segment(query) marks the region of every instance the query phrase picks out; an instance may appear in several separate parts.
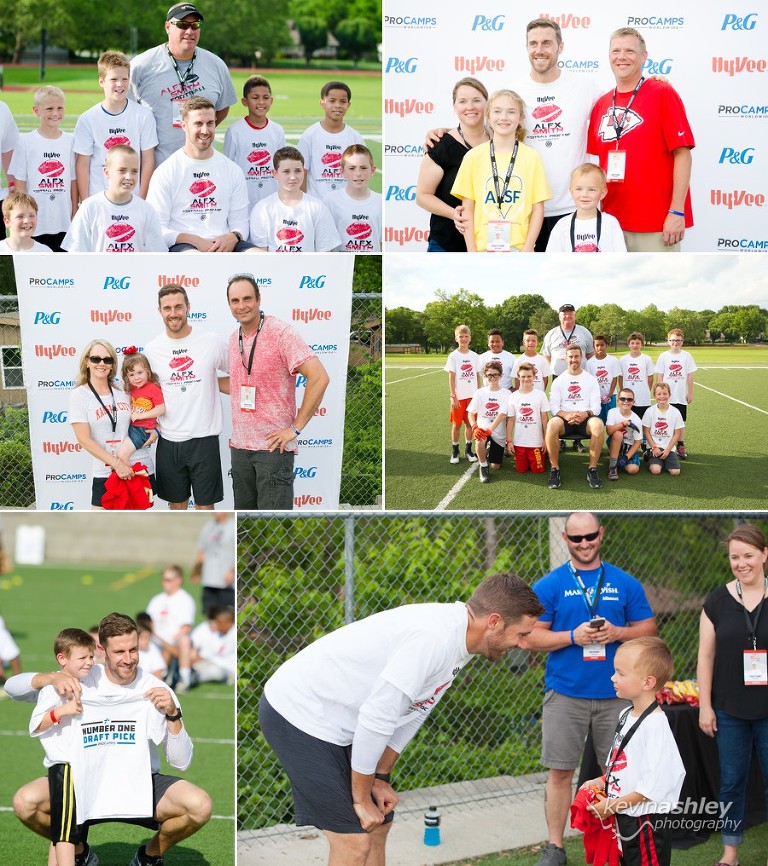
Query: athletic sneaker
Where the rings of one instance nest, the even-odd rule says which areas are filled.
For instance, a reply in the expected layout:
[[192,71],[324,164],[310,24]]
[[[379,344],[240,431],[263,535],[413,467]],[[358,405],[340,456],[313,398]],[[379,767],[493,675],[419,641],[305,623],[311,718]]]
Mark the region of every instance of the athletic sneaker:
[[559,440],[559,449],[561,452],[565,450],[566,446],[566,444],[565,440],[560,439],[562,440]]
[[99,866],[99,860],[95,852],[87,843],[85,843],[83,852],[75,855],[75,866]]
[[548,482],[548,487],[551,489],[556,489],[560,488],[561,484],[560,473],[559,469],[552,467],[550,470]]
[[469,442],[465,447],[465,454],[466,458],[470,463],[474,463],[478,461],[478,457],[472,452],[472,446]]
[[458,464],[460,460],[459,449],[459,445],[452,445],[452,454],[449,462],[452,464]]
[[164,866],[164,859],[162,856],[158,857],[151,857],[147,855],[145,846],[140,846],[129,865],[130,866]]
[[556,846],[550,842],[544,849],[540,858],[534,866],[563,866],[567,863],[567,858],[565,850]]
[[590,488],[597,489],[602,487],[602,481],[599,476],[597,468],[589,468],[587,471],[587,478]]
[[573,447],[579,453],[584,453],[588,450],[584,445],[581,440],[576,440]]
[[609,468],[608,473],[608,479],[611,481],[617,481],[619,478],[618,466],[614,466]]
[[490,469],[488,465],[484,466],[480,466],[480,480],[482,483],[486,483],[490,482]]
[[687,452],[684,446],[680,442],[675,449],[680,460],[686,460],[688,456]]

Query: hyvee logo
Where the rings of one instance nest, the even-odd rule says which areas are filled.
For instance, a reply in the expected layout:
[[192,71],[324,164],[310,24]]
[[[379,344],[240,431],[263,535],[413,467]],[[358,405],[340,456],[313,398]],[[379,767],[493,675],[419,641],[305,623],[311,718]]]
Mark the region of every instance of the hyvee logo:
[[486,56],[478,56],[472,57],[460,56],[456,56],[454,60],[454,64],[456,71],[463,72],[467,72],[473,75],[482,71],[493,72],[502,72],[505,68],[505,61],[500,58],[490,58]]
[[385,113],[390,114],[396,114],[402,117],[412,114],[420,115],[425,114],[432,114],[434,111],[434,104],[428,101],[424,102],[414,99],[409,99],[399,100],[388,98],[384,102]]
[[297,321],[302,321],[306,323],[313,321],[329,321],[332,317],[332,310],[321,310],[317,308],[304,309],[294,308],[292,311],[292,320]]
[[320,506],[323,502],[323,496],[314,496],[307,494],[303,494],[298,496],[294,497],[294,504],[299,508],[309,505],[314,506]]
[[385,227],[385,241],[389,243],[396,243],[401,246],[413,242],[421,242],[426,243],[429,238],[429,231],[420,229],[414,226],[408,226],[398,229],[391,227]]
[[745,190],[737,190],[729,191],[717,189],[711,189],[710,194],[711,205],[726,206],[729,210],[735,207],[745,206],[748,207],[761,207],[765,206],[765,196],[762,194],[754,194],[750,193]]
[[588,29],[591,25],[591,19],[586,16],[577,16],[570,13],[562,13],[558,15],[554,15],[547,13],[540,13],[539,17],[548,20],[554,21],[563,29],[571,28],[576,29]]
[[752,12],[744,16],[739,16],[733,13],[726,14],[721,27],[722,31],[729,29],[737,31],[747,31],[754,30],[757,23],[758,13]]
[[82,451],[82,446],[78,443],[74,443],[67,441],[44,441],[42,444],[44,453],[56,454],[57,455],[72,453],[78,453]]
[[413,57],[403,60],[394,56],[387,59],[385,70],[386,73],[407,74],[413,73],[417,70],[418,58]]
[[92,309],[90,313],[91,322],[107,325],[114,323],[125,323],[133,321],[133,317],[131,312],[124,312],[114,309],[104,310]]
[[33,324],[38,325],[58,325],[61,320],[61,312],[59,311],[48,313],[41,311],[37,311],[34,317]]
[[185,288],[194,287],[198,287],[200,284],[200,279],[196,277],[189,277],[183,274],[178,274],[173,276],[167,275],[158,275],[158,286],[163,287],[166,285],[172,284],[181,286]]
[[35,355],[38,357],[45,357],[52,359],[59,357],[75,357],[77,351],[76,347],[64,346],[60,344],[47,345],[35,344]]
[[712,71],[716,73],[726,73],[732,77],[743,72],[750,73],[764,73],[768,67],[768,62],[764,59],[754,59],[744,56],[733,58],[727,58],[720,56],[712,58]]

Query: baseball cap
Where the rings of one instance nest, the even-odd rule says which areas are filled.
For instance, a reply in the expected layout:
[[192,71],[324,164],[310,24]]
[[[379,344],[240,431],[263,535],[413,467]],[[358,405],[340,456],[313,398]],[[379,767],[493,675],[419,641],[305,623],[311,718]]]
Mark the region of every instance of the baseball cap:
[[573,304],[567,303],[568,304],[564,304],[559,308],[559,312],[570,311],[574,311],[575,313],[575,308]]
[[197,8],[197,7],[189,3],[180,3],[172,6],[167,13],[166,20],[169,21],[173,19],[182,19],[187,16],[193,14],[197,15],[200,21],[204,20],[203,16]]

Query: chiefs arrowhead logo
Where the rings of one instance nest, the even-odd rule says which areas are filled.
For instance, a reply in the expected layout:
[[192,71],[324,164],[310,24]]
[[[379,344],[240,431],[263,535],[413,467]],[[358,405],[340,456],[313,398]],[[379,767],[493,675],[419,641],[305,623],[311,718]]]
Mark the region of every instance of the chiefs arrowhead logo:
[[616,140],[616,130],[614,124],[614,112],[616,121],[621,128],[621,135],[624,136],[643,123],[643,118],[634,111],[630,109],[629,111],[619,107],[609,107],[606,113],[602,116],[598,130],[598,134],[602,141],[609,142]]

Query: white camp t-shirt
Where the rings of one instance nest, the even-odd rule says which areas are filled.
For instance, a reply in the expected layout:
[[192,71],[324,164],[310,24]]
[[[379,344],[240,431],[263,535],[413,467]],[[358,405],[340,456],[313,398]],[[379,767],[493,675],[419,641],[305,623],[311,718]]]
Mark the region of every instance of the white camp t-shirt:
[[3,617],[0,615],[0,661],[7,663],[16,658],[20,655],[20,650],[6,626]]
[[500,352],[493,352],[489,350],[480,355],[478,359],[478,368],[484,381],[486,382],[483,372],[486,364],[492,361],[497,361],[501,363],[502,369],[502,374],[499,381],[500,387],[511,391],[513,384],[513,372],[515,364],[515,357],[505,349]]
[[174,246],[180,233],[191,233],[209,239],[237,230],[244,239],[248,236],[248,196],[245,179],[241,170],[230,160],[215,149],[209,159],[192,159],[180,149],[173,154],[155,170],[150,181],[147,199],[158,214],[167,248]]
[[106,252],[113,253],[164,252],[168,250],[157,215],[153,207],[135,194],[127,203],[113,203],[102,190],[83,201],[61,246],[69,252]]
[[[509,402],[512,395],[508,388],[500,388],[493,392],[487,387],[482,387],[476,390],[466,410],[476,415],[476,425],[482,429],[489,430],[499,415],[507,415],[509,411]],[[503,447],[506,443],[506,423],[501,421],[491,435],[494,441]]]
[[548,378],[551,374],[551,368],[545,357],[539,354],[531,357],[524,354],[517,357],[513,367],[513,378],[518,378],[518,369],[521,364],[527,363],[534,367],[534,380],[533,385],[536,390],[545,391],[544,379]]
[[[559,219],[552,229],[546,248],[546,252],[626,252],[626,243],[622,229],[617,219],[610,214],[603,212],[601,216],[601,222],[599,244],[597,234],[597,216],[590,219],[577,219],[572,223],[572,216],[568,214]],[[571,240],[571,228],[572,224],[574,242],[572,247]]]
[[477,389],[477,375],[480,371],[478,355],[471,350],[466,353],[460,353],[458,349],[451,352],[444,367],[444,371],[455,373],[455,392],[459,400],[471,398]]
[[594,415],[599,415],[601,407],[600,390],[597,380],[588,371],[583,370],[579,375],[573,375],[566,372],[556,378],[552,385],[550,393],[550,407],[553,418],[560,410],[583,412],[589,410]]
[[[667,811],[679,798],[686,772],[668,721],[662,710],[658,709],[645,718],[623,751],[619,753],[608,779],[608,797],[617,798],[636,791],[649,799],[620,812],[625,815],[639,816],[656,813],[663,809]],[[620,733],[623,737],[639,718],[629,715]],[[610,765],[614,750],[620,742],[620,737],[615,741],[608,758]]]
[[74,149],[76,154],[90,157],[89,172],[89,197],[107,188],[107,180],[103,170],[108,151],[113,147],[119,145],[131,146],[141,156],[142,151],[155,148],[158,143],[154,117],[151,110],[145,106],[126,98],[126,105],[120,113],[112,114],[106,111],[101,103],[94,106],[79,115],[74,130]]
[[629,355],[622,356],[619,360],[622,378],[622,387],[631,389],[634,394],[634,405],[643,407],[651,405],[651,394],[647,379],[654,376],[654,362],[648,355],[640,353],[636,359]]
[[327,194],[324,202],[330,211],[339,236],[341,240],[340,251],[359,253],[377,253],[381,251],[382,233],[382,195],[369,189],[369,196],[364,200],[353,199],[344,188]]
[[38,692],[37,704],[32,714],[29,725],[29,731],[30,735],[39,739],[45,754],[43,764],[47,768],[56,764],[69,762],[71,755],[72,716],[65,717],[60,720],[60,724],[52,726],[42,733],[35,733],[36,729],[49,712],[67,702],[58,695],[53,686],[46,686]]
[[606,427],[618,424],[627,419],[636,426],[637,430],[633,430],[631,427],[627,426],[624,431],[623,442],[626,446],[630,447],[637,441],[642,439],[642,420],[634,412],[630,412],[629,420],[621,414],[619,407],[612,407],[607,414]]
[[223,153],[241,169],[245,177],[249,200],[249,210],[259,201],[276,192],[278,187],[277,182],[273,175],[273,158],[276,151],[286,145],[283,126],[267,118],[265,127],[259,129],[253,126],[245,117],[231,125],[226,131],[224,139]]
[[[17,144],[19,137],[19,132],[9,107],[5,102],[0,101],[0,155],[13,151]],[[0,202],[8,195],[8,190],[5,184],[5,177],[4,173],[0,173]]]
[[513,446],[540,448],[544,443],[544,432],[541,417],[542,413],[548,412],[550,407],[549,401],[544,391],[533,388],[530,393],[524,394],[519,390],[513,393],[510,402],[510,415],[514,414],[515,421],[513,433]]
[[265,686],[265,695],[271,706],[290,723],[311,736],[342,746],[352,743],[360,716],[365,714],[365,705],[379,683],[388,683],[410,699],[404,711],[387,726],[394,730],[411,722],[416,714],[428,714],[471,656],[466,647],[467,609],[463,602],[450,604],[413,604],[382,612],[345,626],[319,639],[288,660],[274,673]]
[[33,245],[28,249],[18,250],[11,249],[6,240],[0,241],[0,254],[6,254],[13,255],[29,253],[52,253],[53,251],[48,247],[36,241],[33,241]]
[[662,352],[656,361],[655,372],[661,375],[660,381],[668,383],[671,390],[670,403],[675,403],[687,405],[687,377],[698,369],[690,353],[682,349],[679,353],[674,354],[670,351]]
[[592,108],[604,91],[593,77],[562,70],[556,81],[543,83],[535,82],[527,75],[515,85],[526,104],[526,143],[535,149],[541,158],[553,197],[544,203],[545,217],[560,215],[573,211],[573,201],[569,191],[571,171],[589,159],[586,152],[588,127]]
[[[597,380],[600,387],[601,398],[606,397],[610,391],[614,378],[618,378],[621,374],[621,369],[618,359],[612,355],[606,355],[606,357],[600,360],[595,357],[588,359],[583,366],[585,370],[593,375]],[[615,389],[613,393],[618,393]]]
[[316,197],[323,199],[333,191],[345,188],[346,181],[341,172],[341,158],[345,149],[354,143],[364,145],[363,137],[347,124],[339,133],[330,133],[323,129],[320,122],[317,122],[304,131],[298,141],[297,148],[304,157],[307,174],[307,191]]
[[163,332],[148,343],[144,351],[160,381],[167,411],[157,419],[161,436],[170,441],[178,442],[221,434],[223,419],[217,371],[228,372],[228,353],[226,344],[220,336],[194,326],[190,334],[182,339],[171,339]]
[[319,199],[312,195],[304,194],[301,201],[295,205],[287,205],[280,200],[278,192],[256,203],[250,217],[250,241],[258,247],[267,247],[269,252],[286,253],[327,252],[339,246],[341,242],[329,210]]
[[572,346],[579,346],[582,350],[582,358],[586,359],[588,354],[594,353],[594,345],[591,332],[583,326],[575,324],[573,330],[566,333],[560,324],[553,328],[545,335],[541,350],[542,354],[550,358],[550,365],[554,375],[558,376],[567,370],[566,355],[567,349]]
[[161,650],[156,643],[150,641],[149,645],[147,650],[139,649],[139,665],[143,670],[154,674],[156,671],[160,671],[163,678],[167,672],[167,665]]
[[654,443],[664,451],[667,447],[677,429],[684,429],[685,423],[679,410],[670,404],[666,411],[662,412],[657,405],[651,406],[644,414],[642,422],[644,428],[648,428]]
[[235,675],[237,666],[237,630],[234,625],[224,634],[211,627],[208,620],[197,625],[191,634],[191,641],[194,648],[203,659],[217,665],[230,674]]
[[37,129],[20,136],[10,163],[9,172],[16,179],[26,183],[26,192],[34,198],[38,205],[38,214],[36,234],[55,234],[67,231],[71,222],[72,206],[71,187],[75,179],[75,158],[73,149],[74,139],[71,133],[63,132],[57,139],[49,139],[42,136]]
[[147,612],[152,618],[154,634],[162,640],[175,645],[178,632],[185,626],[192,626],[195,618],[195,602],[192,596],[182,588],[170,595],[164,592],[154,596],[147,605]]
[[225,521],[221,522],[214,519],[207,522],[201,530],[198,542],[198,548],[204,555],[201,572],[201,582],[203,587],[212,588],[224,588],[229,585],[226,581],[227,575],[233,575],[235,571],[236,557],[235,531],[236,525],[234,515],[230,515]]

